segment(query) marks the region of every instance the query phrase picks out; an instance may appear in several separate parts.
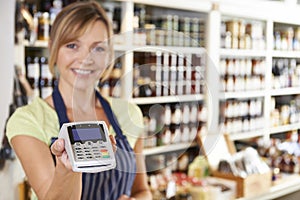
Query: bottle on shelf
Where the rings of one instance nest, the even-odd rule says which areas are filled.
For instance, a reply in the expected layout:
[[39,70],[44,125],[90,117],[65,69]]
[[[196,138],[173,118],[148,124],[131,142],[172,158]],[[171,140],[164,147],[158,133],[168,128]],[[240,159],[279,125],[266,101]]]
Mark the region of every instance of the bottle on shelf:
[[48,96],[51,95],[51,94],[53,90],[52,75],[49,69],[48,62],[48,58],[44,57],[41,57],[40,60],[40,73],[41,71],[40,80],[40,84],[39,82],[40,88],[40,95],[43,99],[44,98]]
[[236,19],[230,19],[226,20],[221,21],[221,48],[234,49],[251,49],[264,50],[265,48],[265,37],[264,33],[265,25],[263,22],[254,20]]
[[118,34],[120,32],[121,28],[121,8],[117,6],[115,8],[114,6],[113,15],[113,30],[114,34]]
[[152,96],[152,92],[151,81],[150,77],[140,77],[137,81],[138,98],[139,97],[150,97]]
[[57,15],[61,10],[63,6],[63,4],[62,0],[54,0],[52,4],[52,7],[50,9],[50,29]]
[[98,86],[99,89],[101,94],[104,96],[110,96],[110,85],[109,80],[100,80]]
[[122,64],[121,59],[117,59],[117,60],[114,66],[110,75],[109,80],[110,96],[116,97],[120,97],[121,95],[121,82],[122,68]]
[[49,40],[50,28],[50,19],[49,12],[43,12],[43,14],[42,12],[38,18],[38,31],[37,38],[38,40],[47,41]]
[[35,56],[36,57],[27,56],[26,59],[26,77],[30,85],[33,90],[33,95],[30,99],[29,97],[29,101],[33,100],[31,99],[37,96],[40,96],[39,85],[40,74],[40,70],[39,57]]

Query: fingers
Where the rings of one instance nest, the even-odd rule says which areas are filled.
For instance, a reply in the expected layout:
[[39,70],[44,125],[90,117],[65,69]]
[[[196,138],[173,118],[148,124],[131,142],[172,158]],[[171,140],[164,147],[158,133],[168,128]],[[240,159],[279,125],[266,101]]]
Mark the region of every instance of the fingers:
[[[56,166],[60,168],[60,170],[65,169],[67,169],[67,171],[72,170],[72,166],[69,160],[69,158],[66,151],[65,150],[65,146],[64,139],[60,138],[58,138],[51,146],[51,151],[56,157]],[[62,167],[64,168],[61,168]]]
[[130,197],[126,195],[122,195],[117,199],[120,200],[136,200],[136,198]]
[[63,153],[65,149],[64,144],[64,140],[61,138],[57,139],[51,146],[51,152],[56,156],[61,156]]
[[117,147],[115,137],[113,135],[109,135],[110,140],[113,148],[113,151],[116,152],[117,151]]
[[109,135],[112,145],[116,145],[116,141],[114,136],[113,135]]

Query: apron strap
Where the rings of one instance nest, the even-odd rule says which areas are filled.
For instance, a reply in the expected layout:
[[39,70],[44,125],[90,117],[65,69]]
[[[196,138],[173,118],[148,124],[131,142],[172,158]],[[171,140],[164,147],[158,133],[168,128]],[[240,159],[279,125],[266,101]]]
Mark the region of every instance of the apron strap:
[[68,117],[67,116],[66,108],[62,97],[59,91],[58,86],[55,86],[52,93],[52,97],[54,105],[54,107],[57,113],[59,120],[60,126],[61,128],[64,123],[68,123],[69,121]]

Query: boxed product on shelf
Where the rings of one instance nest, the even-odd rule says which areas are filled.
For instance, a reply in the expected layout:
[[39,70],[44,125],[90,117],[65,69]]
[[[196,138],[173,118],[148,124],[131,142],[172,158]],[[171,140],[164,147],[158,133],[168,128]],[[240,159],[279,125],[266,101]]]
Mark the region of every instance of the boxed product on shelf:
[[261,174],[252,174],[245,177],[240,177],[229,174],[223,173],[216,171],[214,173],[213,171],[213,176],[226,179],[235,181],[237,185],[236,192],[236,198],[245,197],[253,197],[253,196],[261,194],[265,192],[268,192],[270,188],[272,183],[271,182],[272,175],[271,171]]
[[155,174],[150,175],[149,180],[150,184],[150,188],[152,192],[153,196],[153,200],[160,200],[165,198],[172,199],[182,199],[205,200],[231,200],[235,198],[236,188],[236,182],[231,180],[215,177],[204,177],[200,179],[193,177],[191,177],[184,173],[178,172],[173,173],[165,172],[169,170],[162,170],[161,173]]
[[244,151],[236,152],[234,145],[227,135],[219,134],[209,134],[204,136],[200,136],[198,142],[200,142],[203,151],[208,161],[210,170],[213,177],[223,178],[229,180],[235,181],[237,185],[236,186],[236,198],[245,197],[252,197],[269,191],[272,183],[272,173],[266,163],[260,159],[256,150],[252,148],[245,149]]
[[202,180],[204,181],[206,185],[200,186],[190,186],[188,189],[189,193],[190,193],[193,200],[230,200],[234,199],[236,191],[236,182],[234,181],[222,178],[214,177],[206,177],[206,178]]

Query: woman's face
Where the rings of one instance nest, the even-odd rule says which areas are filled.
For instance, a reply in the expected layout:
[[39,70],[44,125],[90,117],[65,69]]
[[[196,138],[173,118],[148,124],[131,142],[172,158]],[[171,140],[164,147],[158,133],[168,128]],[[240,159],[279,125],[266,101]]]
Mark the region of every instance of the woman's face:
[[66,83],[77,89],[86,89],[91,86],[93,87],[100,77],[108,65],[109,51],[108,36],[107,29],[105,25],[102,21],[97,21],[90,25],[85,33],[77,39],[66,44],[61,46],[58,53],[57,62],[56,62],[60,75],[60,83]]

